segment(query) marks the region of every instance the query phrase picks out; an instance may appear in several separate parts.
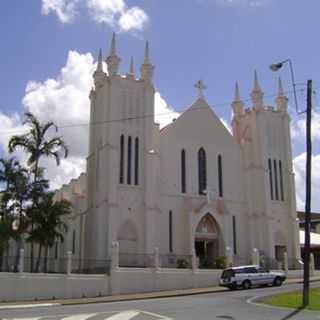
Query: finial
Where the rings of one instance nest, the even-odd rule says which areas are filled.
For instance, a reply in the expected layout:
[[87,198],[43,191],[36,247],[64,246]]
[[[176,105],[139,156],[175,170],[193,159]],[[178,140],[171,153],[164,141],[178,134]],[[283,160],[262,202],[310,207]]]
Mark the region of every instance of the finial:
[[144,60],[144,64],[150,64],[149,49],[149,43],[147,39],[145,46]]
[[204,98],[203,91],[204,89],[205,91],[206,87],[202,80],[200,80],[193,86],[199,90],[199,96],[197,97],[201,98]]
[[95,71],[102,72],[103,72],[102,56],[102,50],[100,47],[99,51],[98,60],[97,66],[97,70]]
[[282,97],[284,96],[284,92],[281,78],[279,75],[278,82],[278,97]]
[[255,69],[254,74],[254,86],[253,91],[261,91],[261,90],[258,79],[257,71]]
[[235,88],[235,95],[234,100],[235,102],[239,102],[241,101],[240,94],[239,86],[238,81],[236,81]]
[[110,56],[116,56],[116,41],[115,32],[113,32],[111,44],[110,51]]

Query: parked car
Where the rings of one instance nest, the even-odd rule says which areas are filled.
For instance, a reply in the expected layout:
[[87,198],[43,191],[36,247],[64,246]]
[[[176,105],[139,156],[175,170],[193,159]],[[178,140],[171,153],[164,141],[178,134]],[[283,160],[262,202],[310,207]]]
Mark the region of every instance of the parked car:
[[220,281],[220,286],[226,287],[232,290],[240,287],[244,289],[249,289],[254,286],[261,286],[266,285],[281,286],[286,279],[285,273],[281,272],[270,272],[258,266],[254,265],[249,265],[247,266],[232,267],[224,270],[221,276]]

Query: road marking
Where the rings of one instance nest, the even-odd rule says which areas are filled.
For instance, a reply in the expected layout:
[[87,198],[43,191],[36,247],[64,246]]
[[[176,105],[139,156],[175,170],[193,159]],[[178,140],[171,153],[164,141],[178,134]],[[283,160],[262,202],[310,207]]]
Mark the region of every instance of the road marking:
[[16,305],[0,305],[0,309],[8,309],[29,308],[40,307],[57,306],[61,304],[57,303],[41,303],[39,304],[34,304]]
[[92,314],[82,314],[74,315],[62,318],[60,319],[63,320],[85,320],[97,315],[98,314],[94,313]]
[[107,318],[104,319],[107,320],[129,320],[133,318],[139,314],[140,314],[140,311],[134,310],[130,310],[128,311],[124,311]]
[[144,314],[150,315],[159,319],[160,320],[173,320],[173,319],[162,315],[150,312],[144,311],[139,311]]

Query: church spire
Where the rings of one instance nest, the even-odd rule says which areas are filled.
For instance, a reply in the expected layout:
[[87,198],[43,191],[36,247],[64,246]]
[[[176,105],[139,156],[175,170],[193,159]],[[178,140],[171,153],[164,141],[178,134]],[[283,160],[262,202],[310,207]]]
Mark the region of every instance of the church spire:
[[117,75],[120,62],[120,58],[117,56],[116,49],[116,37],[114,32],[113,32],[111,44],[110,49],[110,55],[107,57],[106,62],[108,66],[108,70],[109,76],[113,76]]
[[97,89],[103,86],[106,75],[103,70],[102,55],[102,51],[100,47],[98,57],[97,66],[96,70],[93,75],[95,87]]
[[130,78],[134,79],[135,77],[134,65],[134,61],[133,56],[131,56],[130,63],[129,71],[126,76],[128,77],[126,78]]
[[144,62],[141,66],[141,76],[144,81],[148,82],[152,82],[152,80],[154,68],[150,61],[149,47],[149,43],[147,40],[146,42],[144,54]]
[[98,60],[97,67],[96,71],[99,72],[103,72],[102,56],[102,50],[100,47],[99,51]]
[[254,84],[253,89],[251,93],[251,98],[253,103],[253,107],[256,111],[257,110],[263,109],[263,95],[264,95],[259,84],[258,77],[256,69],[254,72]]
[[276,100],[276,102],[277,110],[283,112],[287,111],[288,103],[288,98],[285,96],[281,79],[281,77],[279,77],[278,82],[278,94]]
[[244,108],[243,102],[241,101],[240,94],[239,86],[238,81],[236,81],[235,88],[235,93],[234,100],[232,104],[233,111],[235,116],[243,114]]

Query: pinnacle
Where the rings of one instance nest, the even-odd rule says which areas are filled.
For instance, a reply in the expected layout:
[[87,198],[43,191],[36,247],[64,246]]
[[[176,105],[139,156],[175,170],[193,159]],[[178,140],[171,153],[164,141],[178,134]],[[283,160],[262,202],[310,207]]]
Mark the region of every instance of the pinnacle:
[[281,77],[279,77],[278,82],[278,97],[282,97],[284,96],[284,92],[282,82]]
[[261,90],[258,79],[257,71],[255,69],[254,74],[254,86],[253,91],[260,91],[261,93]]
[[102,50],[100,47],[98,56],[97,71],[99,72],[103,72],[102,57]]
[[240,93],[238,81],[236,81],[235,88],[235,95],[234,100],[235,102],[239,102],[241,101],[240,97]]
[[144,64],[150,64],[149,49],[149,43],[147,39],[145,46],[144,60]]
[[115,32],[113,32],[111,44],[110,51],[110,56],[116,56],[116,39]]
[[134,75],[134,61],[133,56],[131,56],[130,65],[129,73],[133,75]]

